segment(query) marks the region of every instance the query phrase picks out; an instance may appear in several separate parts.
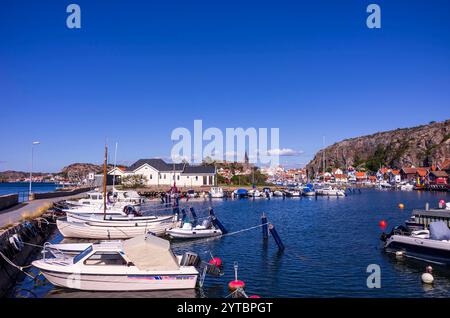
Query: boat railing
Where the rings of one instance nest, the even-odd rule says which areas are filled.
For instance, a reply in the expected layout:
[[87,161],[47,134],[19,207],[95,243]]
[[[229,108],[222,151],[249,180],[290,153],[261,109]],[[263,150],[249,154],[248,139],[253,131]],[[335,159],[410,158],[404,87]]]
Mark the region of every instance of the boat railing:
[[52,255],[56,258],[62,258],[65,262],[68,258],[69,260],[69,257],[56,247],[52,244],[50,242],[46,242],[43,247],[42,253],[43,255],[43,261],[46,262],[47,260],[47,253],[53,254]]

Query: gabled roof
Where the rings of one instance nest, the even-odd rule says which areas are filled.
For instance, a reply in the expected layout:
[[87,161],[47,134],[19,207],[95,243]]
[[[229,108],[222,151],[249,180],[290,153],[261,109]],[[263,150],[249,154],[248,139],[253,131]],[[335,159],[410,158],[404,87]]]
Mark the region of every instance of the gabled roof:
[[356,172],[355,175],[357,177],[366,177],[366,173],[364,172]]
[[186,166],[182,173],[183,174],[213,174],[217,171],[215,171],[215,167],[212,165],[201,165],[199,166]]
[[422,177],[426,176],[428,173],[428,169],[424,168],[417,168],[417,174]]
[[140,159],[128,168],[128,171],[134,171],[140,167],[146,164],[147,164],[152,167],[159,171],[165,172],[168,171],[183,171],[184,165],[186,164],[181,163],[177,164],[167,163],[161,159]]
[[429,173],[432,174],[436,177],[448,177],[448,175],[445,171],[441,171],[437,170],[439,171],[433,171]]
[[402,171],[406,174],[415,174],[417,171],[417,169],[415,168],[408,167],[410,168],[402,168]]
[[445,160],[443,163],[442,163],[440,168],[443,170],[447,170],[450,169],[450,159]]

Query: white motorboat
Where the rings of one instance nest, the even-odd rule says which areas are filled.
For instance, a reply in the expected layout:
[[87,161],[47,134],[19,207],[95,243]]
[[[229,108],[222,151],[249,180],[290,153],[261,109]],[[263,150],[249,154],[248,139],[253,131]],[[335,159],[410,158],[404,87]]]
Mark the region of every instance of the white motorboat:
[[159,220],[138,222],[130,221],[118,221],[117,223],[97,221],[73,222],[59,219],[56,221],[58,229],[64,237],[88,239],[108,240],[115,239],[126,239],[135,237],[139,235],[145,234],[150,231],[156,235],[163,235],[167,229],[176,225],[172,217],[168,217],[167,220]]
[[92,215],[86,215],[66,213],[66,220],[69,222],[85,223],[89,222],[91,224],[98,224],[96,223],[117,225],[138,224],[152,222],[165,222],[171,220],[176,223],[178,217],[175,215],[153,216],[155,215],[141,216],[130,215],[124,216],[109,215],[103,216],[98,214]]
[[[146,199],[138,194],[136,191],[123,191],[115,189],[113,191],[107,194],[107,203],[111,206],[118,208],[122,208],[128,205],[139,205],[145,203]],[[103,193],[99,192],[91,192],[87,193],[87,197],[76,200],[67,200],[66,202],[71,205],[78,206],[102,206],[104,201]]]
[[214,227],[212,224],[210,219],[205,219],[201,225],[193,226],[190,222],[184,223],[182,227],[177,227],[169,229],[166,232],[170,237],[178,239],[188,239],[205,238],[210,237],[219,236],[223,234],[221,230]]
[[400,190],[405,191],[410,191],[414,189],[414,185],[412,184],[404,184],[400,185]]
[[390,183],[384,180],[381,181],[380,180],[378,184],[379,188],[386,188],[388,189],[393,187]]
[[[89,215],[95,214],[96,215],[103,215],[105,214],[105,210],[102,205],[100,206],[80,206],[72,208],[64,208],[60,210],[66,213],[76,214]],[[106,210],[106,214],[111,215],[126,216],[127,214],[126,215],[125,209],[128,207],[126,206],[120,209],[111,207],[112,206],[107,206]]]
[[277,190],[273,192],[273,196],[280,197],[284,196],[284,193],[282,192],[283,191]]
[[305,186],[307,187],[303,187],[302,191],[302,195],[305,196],[314,196],[316,195],[316,191],[311,187]]
[[211,198],[222,198],[224,197],[224,193],[222,188],[220,187],[211,187],[211,190],[209,192]]
[[[77,248],[86,248],[73,258],[62,253],[54,253],[53,258],[48,258],[44,255],[44,259],[35,261],[31,263],[55,286],[88,291],[136,291],[182,289],[195,289],[199,273],[195,266],[199,259],[193,259],[191,254],[185,254],[185,257],[174,255],[170,248],[170,242],[150,235],[142,235],[123,242],[103,243],[86,245],[82,244]],[[72,245],[72,250],[77,250],[76,244]],[[56,244],[52,250],[60,250]]]
[[317,189],[316,190],[317,195],[328,196],[346,196],[345,191],[340,189],[334,188],[330,186],[326,187],[325,187]]
[[391,233],[387,235],[383,233],[381,239],[385,242],[384,246],[385,252],[392,253],[401,252],[401,255],[408,257],[442,265],[450,265],[450,231],[446,223],[442,221],[432,222],[429,226],[430,230],[419,230],[409,233],[401,229],[395,228]]
[[199,197],[199,194],[194,191],[196,190],[191,189],[187,191],[186,196],[189,198],[195,198]]
[[290,190],[286,190],[285,193],[287,197],[301,197],[302,193],[302,191],[301,190],[289,189]]
[[261,197],[261,195],[262,195],[260,191],[256,189],[252,189],[248,191],[248,197],[254,197],[252,198]]
[[264,189],[263,187],[261,194],[263,197],[270,198],[273,196],[273,193],[270,188],[266,187]]

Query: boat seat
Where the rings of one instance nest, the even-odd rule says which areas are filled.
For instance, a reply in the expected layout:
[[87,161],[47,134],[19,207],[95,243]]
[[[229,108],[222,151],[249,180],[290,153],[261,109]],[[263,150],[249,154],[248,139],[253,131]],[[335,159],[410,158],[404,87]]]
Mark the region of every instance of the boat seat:
[[184,230],[192,230],[192,224],[190,223],[184,223],[183,227],[181,228]]

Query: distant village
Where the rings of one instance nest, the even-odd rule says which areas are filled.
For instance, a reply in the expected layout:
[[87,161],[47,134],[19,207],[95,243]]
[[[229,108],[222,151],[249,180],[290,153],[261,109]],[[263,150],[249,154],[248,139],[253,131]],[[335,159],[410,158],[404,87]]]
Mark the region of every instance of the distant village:
[[[210,162],[195,166],[184,163],[173,164],[165,162],[161,159],[141,159],[129,167],[108,168],[108,178],[115,177],[117,185],[127,178],[139,176],[143,181],[142,186],[163,185],[171,185],[175,183],[181,187],[188,187],[222,185],[232,185],[271,184],[279,186],[287,186],[303,184],[310,182],[330,183],[340,185],[388,185],[411,184],[416,188],[447,189],[449,183],[450,167],[450,159],[446,160],[439,165],[434,165],[430,167],[419,167],[411,166],[399,168],[382,167],[376,172],[368,171],[350,166],[345,168],[328,168],[325,172],[321,172],[315,175],[308,175],[307,168],[288,169],[281,166],[275,167],[258,167],[249,163],[247,155],[244,162]],[[33,182],[52,182],[62,185],[89,184],[102,177],[100,170],[92,170],[93,165],[89,165],[89,170],[73,172],[69,172],[54,174],[33,174]],[[3,178],[2,182],[29,182],[29,177],[24,173],[20,173],[7,179]]]

